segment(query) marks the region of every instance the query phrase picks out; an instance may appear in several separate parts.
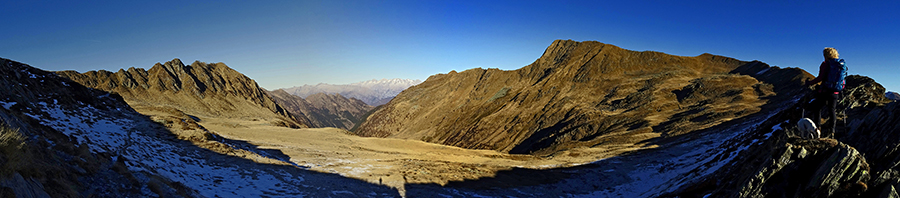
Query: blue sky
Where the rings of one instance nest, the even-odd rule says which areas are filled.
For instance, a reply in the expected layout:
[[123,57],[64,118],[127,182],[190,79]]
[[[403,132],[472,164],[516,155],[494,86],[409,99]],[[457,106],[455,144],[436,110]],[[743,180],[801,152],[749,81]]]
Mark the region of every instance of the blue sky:
[[0,6],[0,56],[22,62],[47,70],[116,70],[129,67],[149,68],[155,63],[179,58],[188,63],[198,60],[206,62],[223,62],[254,79],[264,88],[273,89],[316,83],[342,84],[372,79],[391,78],[425,79],[430,75],[478,67],[487,68],[516,69],[532,63],[554,39],[594,40],[638,51],[649,50],[692,57],[706,52],[747,61],[758,60],[780,67],[800,67],[814,74],[822,60],[821,49],[835,46],[850,67],[850,73],[870,76],[890,90],[900,91],[900,15],[891,14],[900,8],[898,1],[864,3],[831,1],[453,1],[190,1],[1,1]]

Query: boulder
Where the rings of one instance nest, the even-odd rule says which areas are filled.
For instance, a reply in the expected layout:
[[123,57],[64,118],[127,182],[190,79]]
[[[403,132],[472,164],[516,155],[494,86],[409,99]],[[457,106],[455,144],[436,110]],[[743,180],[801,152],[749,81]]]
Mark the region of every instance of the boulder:
[[754,174],[735,175],[735,179],[747,176],[737,190],[730,192],[722,191],[721,195],[715,197],[839,197],[859,195],[867,189],[866,182],[869,178],[869,166],[864,157],[855,148],[832,139],[823,138],[810,140],[792,139],[774,151],[771,158],[755,168]]

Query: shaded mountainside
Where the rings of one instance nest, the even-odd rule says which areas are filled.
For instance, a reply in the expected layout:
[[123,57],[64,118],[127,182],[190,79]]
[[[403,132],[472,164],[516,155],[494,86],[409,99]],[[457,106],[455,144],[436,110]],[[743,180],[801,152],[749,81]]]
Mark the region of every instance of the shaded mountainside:
[[121,69],[115,73],[103,70],[80,73],[73,71],[64,71],[56,72],[61,76],[66,77],[86,86],[118,94],[122,96],[131,106],[171,107],[192,115],[215,117],[227,117],[247,119],[261,119],[269,121],[276,125],[292,127],[303,127],[308,123],[298,123],[295,118],[270,98],[264,89],[260,88],[254,80],[230,68],[223,63],[213,63],[209,64],[197,61],[189,65],[184,65],[178,58],[163,64],[158,63],[148,70],[136,68]]
[[489,149],[512,153],[546,154],[575,147],[587,147],[606,144],[633,144],[648,140],[678,136],[708,128],[771,108],[767,105],[783,101],[800,89],[802,82],[812,76],[800,69],[771,67],[759,61],[748,62],[707,54],[694,57],[684,57],[649,51],[641,52],[627,50],[611,45],[590,41],[556,40],[535,63],[516,70],[474,69],[431,76],[424,82],[402,92],[390,102],[382,106],[366,119],[355,132],[363,136],[414,139],[472,149]]
[[310,123],[310,127],[333,127],[348,130],[354,127],[364,115],[374,108],[360,100],[353,98],[346,98],[339,94],[329,94],[321,93],[310,95],[305,99],[295,95],[291,95],[282,89],[272,91],[268,92],[272,97],[276,103],[283,107],[289,112],[294,115],[308,120],[300,122],[306,123]]
[[894,92],[886,92],[885,96],[889,99],[894,100],[900,100],[900,93]]
[[359,99],[369,105],[376,106],[381,105],[386,103],[399,93],[408,87],[413,86],[422,82],[421,80],[403,79],[386,79],[376,80],[375,79],[366,81],[348,84],[337,85],[321,83],[314,85],[308,85],[298,86],[282,89],[291,94],[306,98],[312,95],[320,93],[333,94],[339,94],[346,97]]
[[[102,149],[90,144],[94,140],[107,138],[102,135],[88,132],[92,128],[103,128],[108,122],[103,119],[84,120],[80,125],[65,126],[81,134],[80,138],[51,127],[44,118],[58,116],[68,111],[74,112],[89,111],[110,117],[123,118],[136,114],[120,97],[98,90],[85,87],[68,79],[60,77],[53,73],[34,68],[24,64],[0,58],[0,197],[146,197],[150,196],[171,197],[193,197],[198,196],[195,191],[179,183],[163,177],[159,173],[129,169],[120,151]],[[53,109],[45,108],[52,105]],[[117,142],[121,145],[127,142]]]

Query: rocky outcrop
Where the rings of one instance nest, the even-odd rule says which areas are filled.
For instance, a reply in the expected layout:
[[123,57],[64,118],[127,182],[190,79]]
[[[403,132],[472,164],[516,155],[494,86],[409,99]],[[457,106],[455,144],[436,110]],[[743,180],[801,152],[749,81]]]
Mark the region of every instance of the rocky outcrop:
[[345,97],[359,99],[369,105],[378,106],[386,103],[406,88],[416,85],[422,82],[421,80],[403,79],[394,78],[396,79],[385,79],[377,80],[375,79],[356,83],[335,85],[331,84],[321,83],[313,85],[308,85],[298,86],[282,89],[291,94],[306,98],[312,95],[320,93],[333,94],[339,94]]
[[837,134],[840,140],[859,149],[859,151],[865,154],[866,158],[872,166],[873,179],[867,183],[871,189],[868,197],[898,197],[898,190],[900,190],[900,125],[896,124],[900,122],[900,103],[896,102],[890,102],[892,103],[875,105],[865,108],[858,108],[848,111],[846,120],[848,120],[845,134]]
[[885,90],[886,90],[882,85],[878,84],[875,80],[865,76],[855,75],[851,75],[846,77],[846,83],[845,88],[842,93],[842,98],[838,105],[840,110],[847,110],[859,107],[870,107],[890,102],[890,100],[884,96]]
[[694,57],[675,56],[657,52],[636,52],[593,41],[579,42],[568,40],[556,40],[535,63],[513,71],[479,68],[431,76],[423,83],[405,90],[390,102],[382,106],[366,119],[355,132],[363,136],[414,139],[472,149],[489,149],[512,153],[546,154],[575,147],[587,147],[606,144],[632,144],[647,140],[678,136],[705,129],[758,112],[772,109],[766,104],[782,101],[799,90],[802,81],[813,76],[799,69],[771,67],[758,61],[747,62],[725,57],[706,54]]
[[289,112],[294,115],[299,119],[307,119],[299,121],[303,123],[310,123],[310,127],[331,127],[349,130],[358,124],[361,118],[373,108],[360,100],[353,98],[346,98],[338,94],[329,94],[321,93],[310,95],[305,99],[288,93],[281,89],[269,92],[275,102],[282,106]]
[[159,106],[172,107],[192,115],[198,115],[214,117],[231,117],[249,119],[264,119],[278,125],[293,127],[302,127],[308,123],[298,123],[295,118],[284,109],[273,101],[264,89],[260,88],[254,80],[230,68],[223,63],[205,63],[197,61],[189,65],[184,65],[178,58],[163,64],[158,63],[148,70],[136,68],[121,69],[115,73],[103,70],[80,73],[73,71],[61,71],[56,73],[88,87],[111,92],[120,95],[132,106]]
[[771,117],[755,129],[748,131],[747,136],[764,136],[771,137],[760,143],[747,139],[735,144],[746,145],[744,151],[726,151],[740,154],[730,164],[695,184],[685,186],[679,191],[669,196],[692,197],[708,196],[713,197],[897,197],[897,190],[900,184],[900,152],[900,124],[900,103],[887,101],[883,96],[884,88],[873,80],[864,76],[852,75],[847,77],[847,85],[842,98],[838,104],[839,113],[837,133],[826,138],[807,140],[801,139],[798,135],[798,130],[794,123],[801,118],[801,105],[808,97],[799,100],[794,106]]
[[759,153],[747,152],[743,154],[758,156],[755,161],[746,161],[739,167],[740,171],[747,171],[743,174],[729,175],[726,186],[736,185],[732,188],[724,188],[712,193],[713,197],[835,197],[858,196],[867,190],[866,182],[870,179],[870,167],[861,153],[852,147],[832,139],[827,138],[808,140],[793,138],[771,150],[764,148],[759,149],[771,151]]

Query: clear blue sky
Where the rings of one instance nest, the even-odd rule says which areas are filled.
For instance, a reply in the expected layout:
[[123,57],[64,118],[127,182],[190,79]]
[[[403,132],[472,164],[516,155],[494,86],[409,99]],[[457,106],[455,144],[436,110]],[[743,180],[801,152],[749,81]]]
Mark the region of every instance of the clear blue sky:
[[533,62],[554,39],[595,40],[633,50],[649,50],[687,56],[709,53],[750,61],[757,60],[781,67],[800,67],[814,74],[822,59],[821,48],[836,47],[850,67],[850,73],[870,76],[891,90],[900,91],[900,14],[900,1],[870,3],[823,1],[464,1],[233,1],[16,1],[2,0],[0,6],[0,56],[22,62],[47,70],[116,70],[129,67],[150,68],[155,62],[164,62],[177,57],[188,63],[198,60],[206,62],[223,62],[256,80],[263,87],[271,89],[318,83],[342,84],[372,79],[391,78],[425,79],[434,74],[477,67],[489,68],[516,69]]

